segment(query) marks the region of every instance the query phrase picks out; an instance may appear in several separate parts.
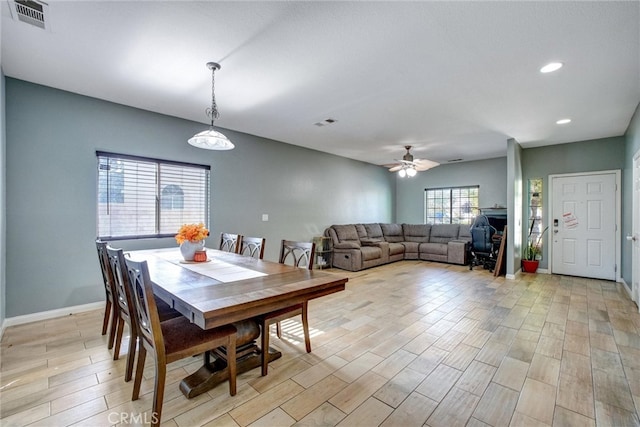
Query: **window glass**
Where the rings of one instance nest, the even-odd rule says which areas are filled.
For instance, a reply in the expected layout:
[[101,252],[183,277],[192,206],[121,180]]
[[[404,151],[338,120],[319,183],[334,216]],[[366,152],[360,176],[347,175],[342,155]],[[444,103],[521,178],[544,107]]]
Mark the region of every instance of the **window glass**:
[[471,224],[479,206],[479,186],[470,186],[468,187],[436,188],[430,189],[425,189],[425,223],[434,224]]
[[109,153],[97,152],[98,169],[97,187],[97,235],[104,240],[158,237],[168,237],[174,235],[183,223],[208,223],[209,211],[209,185],[210,167],[206,165],[197,165]]

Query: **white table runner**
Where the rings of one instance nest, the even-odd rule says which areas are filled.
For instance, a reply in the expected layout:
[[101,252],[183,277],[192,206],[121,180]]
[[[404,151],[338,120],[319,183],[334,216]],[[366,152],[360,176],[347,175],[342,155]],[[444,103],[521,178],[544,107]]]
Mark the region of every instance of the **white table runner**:
[[155,255],[180,266],[206,276],[210,277],[223,283],[266,276],[267,274],[225,262],[215,258],[211,258],[206,262],[185,262],[178,251],[172,252],[156,252]]

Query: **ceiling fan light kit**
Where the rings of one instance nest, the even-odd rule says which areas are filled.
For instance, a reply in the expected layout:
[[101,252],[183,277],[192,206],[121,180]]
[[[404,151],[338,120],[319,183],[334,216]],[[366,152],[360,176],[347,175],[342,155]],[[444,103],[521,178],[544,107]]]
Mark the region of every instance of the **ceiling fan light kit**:
[[219,113],[217,109],[217,105],[215,99],[215,71],[221,68],[219,64],[214,62],[208,62],[207,67],[212,71],[212,102],[211,107],[206,109],[206,114],[211,120],[210,128],[193,136],[188,141],[189,144],[198,148],[210,150],[231,150],[236,146],[222,133],[214,129],[214,120],[219,117]]
[[402,178],[407,177],[414,177],[418,171],[425,171],[439,165],[439,163],[425,159],[414,159],[413,155],[410,152],[411,146],[408,145],[404,147],[407,151],[402,160],[396,160],[400,164],[395,165],[388,170],[391,172],[398,172],[398,176]]

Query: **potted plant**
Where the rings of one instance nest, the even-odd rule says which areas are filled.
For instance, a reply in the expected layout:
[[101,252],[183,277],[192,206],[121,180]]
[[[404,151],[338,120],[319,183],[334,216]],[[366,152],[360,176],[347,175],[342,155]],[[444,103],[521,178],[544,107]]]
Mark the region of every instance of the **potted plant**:
[[539,265],[539,259],[541,255],[541,250],[540,245],[542,238],[548,227],[545,227],[541,233],[536,235],[533,234],[536,219],[532,218],[526,246],[524,253],[524,257],[522,261],[522,271],[530,273],[535,273]]

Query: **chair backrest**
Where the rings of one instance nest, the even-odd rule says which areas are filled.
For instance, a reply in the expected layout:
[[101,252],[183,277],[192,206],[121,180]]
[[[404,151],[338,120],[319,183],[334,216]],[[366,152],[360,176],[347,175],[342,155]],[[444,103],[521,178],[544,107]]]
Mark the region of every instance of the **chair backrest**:
[[116,298],[116,294],[113,276],[109,265],[107,253],[107,247],[108,243],[99,239],[96,240],[96,245],[98,257],[101,269],[106,296],[107,298],[115,303]]
[[136,261],[126,258],[124,258],[132,293],[134,309],[137,322],[138,335],[147,345],[154,349],[159,358],[164,356],[164,341],[161,328],[148,268],[146,261]]
[[264,253],[265,242],[265,238],[253,237],[242,236],[241,244],[241,248],[239,252],[242,255],[248,256],[259,259],[263,259]]
[[[121,312],[124,316],[129,318],[133,322],[135,322],[135,316],[131,309],[135,309],[133,302],[132,294],[127,271],[126,270],[124,253],[122,249],[118,249],[107,246],[106,251],[109,265],[113,279],[117,297],[117,302]],[[131,326],[135,328],[135,324]]]
[[490,225],[488,218],[484,215],[478,215],[470,228],[471,240],[471,247],[473,251],[480,252],[491,252],[493,245],[492,239],[494,234],[496,233],[496,229]]
[[290,264],[297,267],[308,268],[309,270],[313,269],[315,250],[315,243],[309,242],[299,242],[287,240],[282,240],[279,262],[282,264]]
[[237,234],[226,233],[222,232],[220,237],[220,241],[219,250],[223,251],[235,253],[239,253],[241,247],[242,241],[242,236]]

